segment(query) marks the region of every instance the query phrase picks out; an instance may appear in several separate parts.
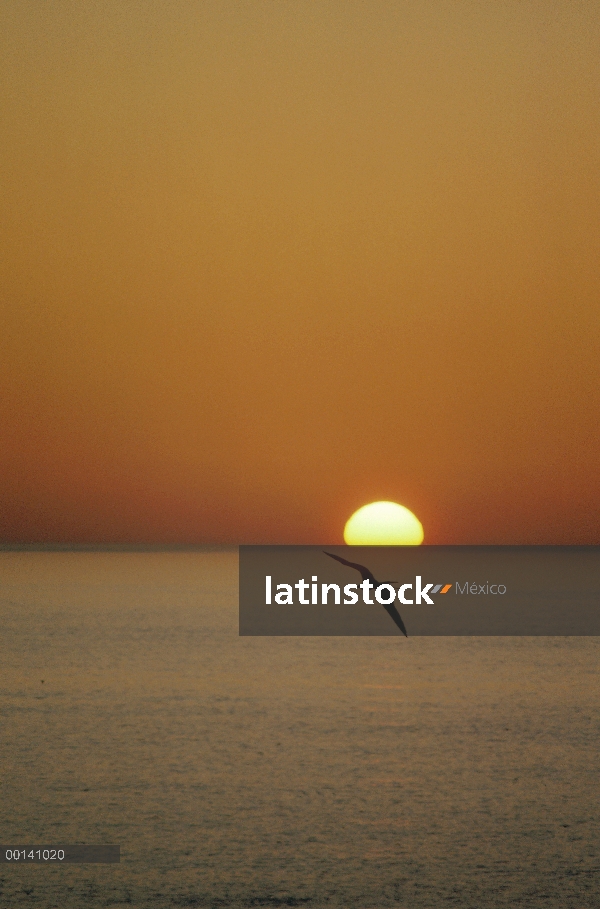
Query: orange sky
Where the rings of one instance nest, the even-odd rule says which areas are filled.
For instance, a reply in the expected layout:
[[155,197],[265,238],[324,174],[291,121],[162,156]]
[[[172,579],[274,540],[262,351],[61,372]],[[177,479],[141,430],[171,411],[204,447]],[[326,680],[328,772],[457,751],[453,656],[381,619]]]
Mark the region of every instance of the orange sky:
[[53,3],[15,0],[0,11],[1,142],[0,541],[341,542],[344,523],[354,509],[376,498],[398,500],[419,515],[428,543],[600,543],[599,342],[600,7],[568,2],[351,2],[102,0]]

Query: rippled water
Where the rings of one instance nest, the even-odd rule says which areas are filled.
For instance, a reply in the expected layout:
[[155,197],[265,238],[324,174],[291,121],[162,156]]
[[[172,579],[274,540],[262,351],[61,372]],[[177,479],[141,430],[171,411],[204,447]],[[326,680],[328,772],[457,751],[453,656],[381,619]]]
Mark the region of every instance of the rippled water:
[[0,553],[0,838],[2,842],[120,843],[121,865],[45,866],[0,865],[0,905],[10,907],[207,906],[407,907],[598,907],[600,900],[599,746],[600,736],[598,671],[600,644],[597,638],[357,638],[239,638],[237,634],[237,554],[227,550],[171,553]]

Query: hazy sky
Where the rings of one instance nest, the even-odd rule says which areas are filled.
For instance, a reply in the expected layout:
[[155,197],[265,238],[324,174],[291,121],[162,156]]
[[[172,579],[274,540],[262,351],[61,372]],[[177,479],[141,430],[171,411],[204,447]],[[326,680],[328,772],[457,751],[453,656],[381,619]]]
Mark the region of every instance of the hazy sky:
[[418,514],[429,543],[600,543],[599,345],[600,181],[600,8],[591,3],[364,0],[200,0],[12,1],[0,5],[1,132],[0,539],[25,541],[340,542],[344,523],[355,508],[373,499],[395,499]]

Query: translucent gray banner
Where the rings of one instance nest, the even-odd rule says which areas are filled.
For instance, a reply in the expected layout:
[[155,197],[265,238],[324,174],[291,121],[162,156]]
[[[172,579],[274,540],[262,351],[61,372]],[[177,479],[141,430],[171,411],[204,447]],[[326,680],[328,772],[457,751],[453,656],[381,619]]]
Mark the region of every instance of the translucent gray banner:
[[241,546],[239,556],[239,634],[245,636],[298,635],[375,636],[571,636],[600,635],[600,547],[343,547]]

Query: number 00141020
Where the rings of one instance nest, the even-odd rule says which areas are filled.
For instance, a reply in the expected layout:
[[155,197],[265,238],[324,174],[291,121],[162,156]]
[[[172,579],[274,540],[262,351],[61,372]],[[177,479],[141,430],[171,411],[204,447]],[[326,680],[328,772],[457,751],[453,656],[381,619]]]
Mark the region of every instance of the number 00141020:
[[6,850],[5,856],[7,861],[63,861],[65,857],[64,849],[46,848],[48,849],[26,850],[10,849]]

